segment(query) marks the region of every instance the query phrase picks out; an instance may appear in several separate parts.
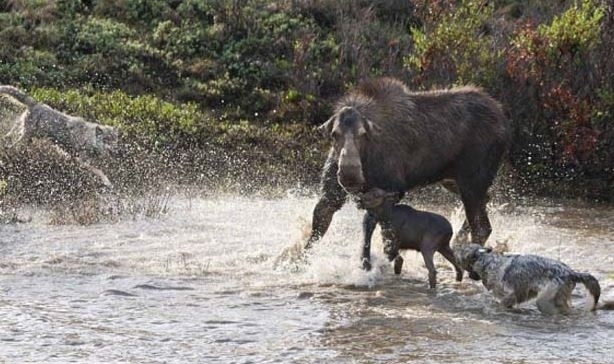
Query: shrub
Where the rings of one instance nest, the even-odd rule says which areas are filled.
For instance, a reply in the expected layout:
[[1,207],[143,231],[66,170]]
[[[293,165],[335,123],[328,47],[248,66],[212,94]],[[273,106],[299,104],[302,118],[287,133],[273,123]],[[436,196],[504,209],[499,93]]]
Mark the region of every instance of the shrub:
[[[555,17],[550,23],[537,26],[529,23],[520,28],[511,39],[507,69],[509,75],[519,89],[533,90],[532,108],[524,129],[517,137],[518,142],[516,149],[519,162],[528,158],[537,158],[543,166],[541,173],[536,175],[541,178],[548,177],[574,179],[590,171],[596,159],[608,159],[607,151],[597,148],[602,142],[603,134],[598,125],[604,109],[608,109],[596,92],[605,86],[591,77],[595,66],[592,55],[599,41],[601,23],[605,10],[599,2],[591,0],[576,1],[561,15]],[[537,151],[530,145],[539,146]]]
[[149,144],[166,145],[174,143],[183,136],[193,136],[197,135],[204,137],[203,133],[214,130],[211,117],[201,111],[193,104],[182,104],[178,105],[163,101],[153,96],[144,96],[132,97],[121,91],[115,91],[108,93],[97,91],[85,96],[76,90],[63,92],[54,89],[43,88],[32,90],[32,96],[37,99],[61,110],[66,110],[69,114],[78,115],[108,125],[118,127],[124,135],[132,139],[139,139]]
[[561,54],[586,52],[594,45],[599,36],[601,22],[605,13],[605,8],[603,4],[595,0],[580,0],[575,2],[564,12],[560,15],[555,17],[550,24],[540,24],[537,30],[539,34],[549,41],[547,45],[550,51],[550,56],[555,58]]
[[415,26],[411,28],[414,51],[406,57],[406,66],[415,71],[418,77],[413,81],[423,87],[435,84],[441,85],[460,84],[478,84],[486,87],[495,85],[497,73],[497,65],[502,61],[502,50],[496,46],[489,23],[493,16],[494,7],[491,2],[476,0],[462,0],[455,6],[437,2],[429,3],[424,9],[418,8],[422,13],[433,14],[438,14],[421,26]]
[[[611,118],[614,113],[614,17],[611,5],[603,0],[568,0],[552,2],[533,0],[440,0],[436,1],[372,0],[300,0],[122,1],[0,1],[0,82],[35,90],[38,96],[62,109],[121,127],[127,139],[136,139],[161,154],[161,161],[172,157],[165,148],[214,147],[237,156],[235,160],[250,160],[247,152],[238,150],[241,143],[251,146],[255,158],[269,170],[276,169],[266,152],[299,156],[313,161],[325,146],[309,134],[309,126],[326,120],[336,99],[361,79],[382,75],[399,77],[417,89],[472,83],[485,88],[504,105],[514,125],[515,141],[510,156],[518,174],[532,185],[549,178],[547,185],[578,186],[604,195],[614,183]],[[188,151],[182,151],[181,163],[197,165],[200,156],[187,157]],[[292,138],[307,144],[296,147]],[[226,165],[220,160],[209,165]]]

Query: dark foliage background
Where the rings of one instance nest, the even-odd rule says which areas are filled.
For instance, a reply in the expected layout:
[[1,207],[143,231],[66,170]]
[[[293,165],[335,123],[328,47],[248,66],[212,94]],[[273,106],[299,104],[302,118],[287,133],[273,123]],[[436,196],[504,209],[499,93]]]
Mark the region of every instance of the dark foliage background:
[[413,0],[292,0],[272,1],[256,0],[164,1],[160,0],[94,1],[0,0],[0,83],[19,86],[55,108],[115,126],[122,130],[124,157],[108,163],[116,165],[114,179],[124,188],[163,179],[199,184],[239,180],[248,185],[315,183],[328,145],[311,128],[326,119],[335,100],[362,79],[383,75],[398,77],[417,90],[471,83],[485,88],[503,104],[514,125],[515,137],[506,174],[515,189],[552,196],[583,197],[614,201],[614,11],[612,3],[604,0],[543,1],[531,0]]

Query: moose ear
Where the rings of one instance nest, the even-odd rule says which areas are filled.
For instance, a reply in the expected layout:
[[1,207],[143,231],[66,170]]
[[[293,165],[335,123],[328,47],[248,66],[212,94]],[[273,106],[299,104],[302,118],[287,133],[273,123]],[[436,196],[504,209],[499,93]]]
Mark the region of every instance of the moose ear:
[[334,116],[330,118],[327,121],[321,125],[317,127],[317,130],[323,135],[327,137],[331,134],[334,122]]
[[363,127],[364,127],[367,134],[367,135],[371,135],[379,131],[379,127],[373,123],[370,119],[366,118],[364,118],[363,121]]

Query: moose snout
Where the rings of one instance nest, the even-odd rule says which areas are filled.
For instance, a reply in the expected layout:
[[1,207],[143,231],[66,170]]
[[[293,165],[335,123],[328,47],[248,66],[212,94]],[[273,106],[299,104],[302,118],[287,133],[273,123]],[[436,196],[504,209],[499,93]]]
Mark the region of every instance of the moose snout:
[[356,194],[363,191],[365,186],[365,182],[364,178],[361,172],[356,174],[338,173],[337,178],[340,185],[348,192],[352,194]]
[[350,139],[346,141],[344,148],[340,152],[339,157],[337,177],[339,184],[347,191],[352,194],[362,191],[366,183],[362,169],[362,165],[359,153],[355,143]]

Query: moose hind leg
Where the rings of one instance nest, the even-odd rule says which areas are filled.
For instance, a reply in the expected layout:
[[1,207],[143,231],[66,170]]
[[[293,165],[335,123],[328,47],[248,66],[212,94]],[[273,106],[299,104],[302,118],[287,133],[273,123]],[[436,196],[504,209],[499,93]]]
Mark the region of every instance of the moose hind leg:
[[469,238],[471,230],[470,226],[467,219],[465,219],[461,227],[457,233],[455,237],[453,242],[454,246],[461,246],[469,244]]
[[[469,237],[471,230],[467,219],[465,219],[460,229],[457,233],[454,240],[453,244],[456,246],[460,246],[465,245],[469,243]],[[451,179],[445,179],[440,181],[440,185],[455,195],[460,197],[461,194],[458,185],[455,180]]]
[[404,261],[404,259],[400,256],[402,255],[397,255],[395,259],[394,260],[394,273],[397,275],[401,274],[402,268]]
[[485,189],[479,189],[477,190],[471,187],[467,187],[461,186],[462,199],[465,210],[467,220],[471,230],[471,242],[477,244],[484,246],[492,231],[492,227],[487,214],[486,208],[486,204],[488,200],[488,196]]
[[461,173],[456,180],[461,196],[469,225],[471,229],[471,242],[484,246],[492,231],[492,227],[488,218],[486,209],[486,205],[489,200],[488,190],[492,184],[496,175],[501,162],[501,158],[506,148],[506,143],[503,141],[492,144],[483,149],[474,150],[482,157],[472,160],[468,160]]
[[472,230],[472,242],[484,246],[487,240],[492,232],[492,226],[488,217],[486,209],[486,203],[485,201],[479,205],[478,216],[477,214],[476,220],[473,225],[476,226]]

